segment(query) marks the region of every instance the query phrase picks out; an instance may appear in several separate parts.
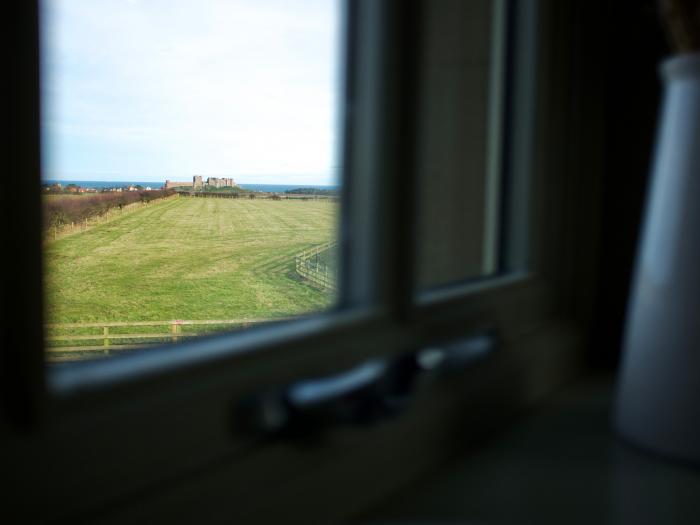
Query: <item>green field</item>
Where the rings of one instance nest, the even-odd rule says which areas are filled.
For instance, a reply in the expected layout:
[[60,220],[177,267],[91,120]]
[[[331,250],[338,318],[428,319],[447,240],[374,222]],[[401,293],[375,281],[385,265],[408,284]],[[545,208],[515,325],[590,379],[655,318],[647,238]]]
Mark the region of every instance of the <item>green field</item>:
[[329,307],[335,299],[331,293],[311,286],[294,273],[294,256],[301,251],[331,240],[335,232],[337,205],[329,201],[267,200],[192,198],[181,197],[142,208],[88,230],[48,243],[45,250],[46,258],[47,322],[55,323],[122,321],[236,319],[269,319],[291,316]]

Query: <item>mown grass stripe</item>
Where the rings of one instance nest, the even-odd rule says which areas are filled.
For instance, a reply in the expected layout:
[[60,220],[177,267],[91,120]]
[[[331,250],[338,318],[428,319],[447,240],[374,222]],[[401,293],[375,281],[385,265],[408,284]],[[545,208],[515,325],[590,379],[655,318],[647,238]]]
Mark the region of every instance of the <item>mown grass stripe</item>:
[[332,305],[335,296],[307,285],[294,275],[294,254],[334,239],[337,205],[326,201],[253,201],[241,199],[191,199],[181,198],[148,206],[81,233],[49,243],[46,248],[46,286],[48,298],[47,319],[51,323],[149,322],[160,319],[242,319],[268,319],[296,316]]

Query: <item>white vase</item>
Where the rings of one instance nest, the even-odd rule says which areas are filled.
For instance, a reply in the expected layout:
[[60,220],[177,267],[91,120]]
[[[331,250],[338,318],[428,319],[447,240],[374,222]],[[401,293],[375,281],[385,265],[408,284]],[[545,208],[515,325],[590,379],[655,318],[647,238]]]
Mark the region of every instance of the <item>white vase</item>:
[[664,82],[664,95],[645,219],[629,306],[615,417],[617,429],[623,437],[643,447],[670,457],[700,462],[700,53],[672,57],[661,65],[661,72]]

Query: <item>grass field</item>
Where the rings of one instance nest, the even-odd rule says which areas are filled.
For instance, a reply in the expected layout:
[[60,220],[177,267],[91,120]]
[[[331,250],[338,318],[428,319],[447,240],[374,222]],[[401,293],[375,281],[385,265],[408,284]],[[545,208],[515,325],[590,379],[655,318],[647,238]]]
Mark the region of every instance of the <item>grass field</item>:
[[51,323],[189,319],[193,320],[284,317],[322,309],[332,304],[334,295],[308,285],[294,274],[294,255],[302,250],[332,240],[338,206],[330,201],[262,200],[195,198],[182,197],[151,205],[85,231],[48,243],[45,250],[47,303],[47,321]]

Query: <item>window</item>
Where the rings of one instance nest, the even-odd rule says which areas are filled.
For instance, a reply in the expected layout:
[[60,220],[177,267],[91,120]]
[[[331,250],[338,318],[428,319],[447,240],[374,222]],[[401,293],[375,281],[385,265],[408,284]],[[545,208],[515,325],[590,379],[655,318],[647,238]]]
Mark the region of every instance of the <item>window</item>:
[[[413,154],[451,156],[462,149],[429,148],[420,116],[433,115],[434,96],[457,104],[463,93],[421,88],[420,56],[442,35],[455,37],[457,48],[471,19],[460,1],[380,2],[368,0],[345,3],[341,163],[344,179],[340,234],[341,296],[338,310],[288,323],[197,340],[102,360],[43,367],[40,207],[38,37],[36,4],[16,1],[19,55],[11,67],[15,99],[10,117],[14,130],[10,171],[24,174],[4,210],[8,224],[23,216],[20,227],[5,230],[7,245],[17,247],[5,284],[7,330],[3,352],[3,399],[8,407],[8,444],[0,453],[15,482],[8,499],[28,520],[104,517],[124,522],[153,518],[279,521],[302,508],[310,521],[337,522],[429,469],[453,451],[452,442],[466,442],[499,423],[496,417],[543,393],[574,371],[581,333],[566,307],[573,296],[557,277],[572,268],[557,242],[566,237],[552,219],[573,202],[571,185],[560,182],[568,161],[556,147],[543,159],[534,153],[548,148],[567,126],[565,95],[546,108],[534,105],[534,98],[563,92],[553,71],[567,71],[551,64],[567,57],[548,54],[547,37],[567,16],[566,9],[526,2],[496,3],[495,15],[487,2],[469,3],[492,22],[471,27],[491,49],[481,56],[501,73],[502,99],[493,93],[492,67],[482,68],[477,83],[501,104],[501,110],[482,112],[481,130],[499,143],[502,183],[479,170],[447,170],[443,180],[459,188],[458,177],[476,177],[487,204],[478,229],[483,234],[476,266],[440,269],[436,278],[414,278],[432,247],[420,248],[426,224],[440,206],[439,195],[418,192],[422,176]],[[247,432],[234,416],[242,401],[257,392],[277,389],[301,379],[336,374],[371,359],[395,359],[421,348],[451,343],[487,330],[496,335],[499,351],[482,368],[452,377],[436,388],[416,391],[422,400],[403,416],[370,428],[329,426],[325,438],[301,448]],[[471,226],[458,223],[453,231],[440,231],[441,243],[471,242]],[[437,126],[435,133],[459,145],[465,126]],[[484,142],[481,166],[487,170],[494,153]],[[312,512],[308,494],[317,499],[322,487],[325,504]],[[456,24],[444,32],[426,28],[425,23]],[[42,506],[26,500],[29,494],[41,494]],[[22,423],[31,438],[18,438]],[[486,275],[483,279],[465,283],[464,278]],[[274,505],[258,496],[269,493]],[[275,481],[268,479],[273,464]]]
[[274,0],[197,3],[187,0],[166,3],[110,1],[98,3],[56,0],[41,3],[43,172],[42,176],[47,334],[46,358],[53,363],[112,355],[214,333],[292,319],[335,306],[338,268],[337,241],[340,189],[337,176],[339,36],[340,5],[336,2],[307,0],[293,4]]

